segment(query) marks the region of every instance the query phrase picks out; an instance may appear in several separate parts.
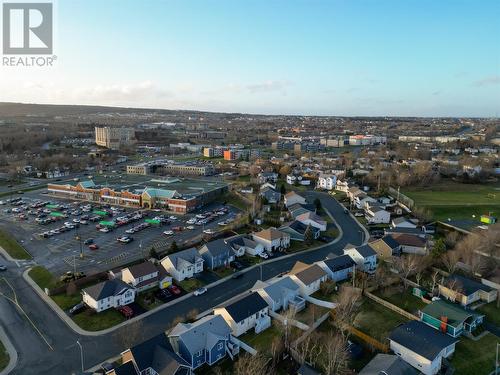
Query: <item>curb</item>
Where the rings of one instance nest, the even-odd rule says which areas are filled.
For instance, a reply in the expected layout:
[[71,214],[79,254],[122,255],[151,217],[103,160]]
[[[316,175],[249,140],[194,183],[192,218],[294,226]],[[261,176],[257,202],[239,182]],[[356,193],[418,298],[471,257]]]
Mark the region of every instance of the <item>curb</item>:
[[[188,293],[174,300],[164,304],[154,309],[125,321],[114,326],[100,331],[87,331],[78,326],[31,278],[28,274],[32,267],[30,267],[22,273],[24,279],[51,308],[74,332],[83,336],[92,336],[94,337],[104,335],[115,331],[129,324],[131,324],[143,319],[164,309],[172,306],[193,296],[193,293]],[[245,273],[249,272],[259,267],[295,256],[299,254],[305,254],[334,244],[340,241],[343,236],[343,231],[329,211],[326,207],[325,210],[332,220],[334,225],[339,229],[339,236],[333,241],[311,248],[298,252],[288,254],[261,262],[245,269],[239,272]],[[212,288],[231,279],[232,275],[230,275],[205,286],[208,289]],[[207,314],[213,310],[213,307],[197,315],[202,316]],[[337,201],[341,206],[341,203]]]
[[9,356],[9,364],[8,362],[7,367],[0,371],[0,375],[6,375],[10,373],[15,367],[17,364],[18,358],[18,354],[12,343],[3,328],[1,324],[0,326],[0,340],[4,345],[7,352]]

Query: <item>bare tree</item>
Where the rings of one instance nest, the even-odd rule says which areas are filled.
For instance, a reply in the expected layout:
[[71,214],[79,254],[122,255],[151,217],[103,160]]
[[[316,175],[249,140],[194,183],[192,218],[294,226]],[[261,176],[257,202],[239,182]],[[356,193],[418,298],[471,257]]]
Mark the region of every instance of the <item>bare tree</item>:
[[438,278],[440,274],[438,271],[434,271],[432,275],[431,276],[432,285],[431,290],[432,295],[434,295],[434,290],[437,284]]
[[458,263],[460,259],[460,255],[459,251],[449,250],[441,257],[441,260],[446,269],[449,273],[453,273],[456,269]]
[[419,269],[422,260],[421,257],[412,254],[406,256],[402,256],[398,258],[396,258],[395,265],[403,282],[404,288],[403,292],[407,290],[408,286],[408,277]]
[[337,305],[333,311],[333,322],[339,329],[344,335],[345,327],[351,324],[355,317],[355,312],[357,309],[360,296],[360,292],[352,287],[346,286],[342,286],[340,290],[337,302]]
[[234,374],[239,375],[257,375],[266,374],[268,369],[268,359],[259,353],[254,356],[248,354],[244,354],[239,357],[234,366]]
[[321,342],[319,335],[314,332],[309,335],[297,345],[296,350],[298,356],[297,360],[302,364],[305,362],[309,363],[311,366],[316,367],[318,359],[321,355],[323,351],[323,346],[320,344]]
[[339,375],[348,374],[350,371],[348,367],[349,361],[349,354],[347,346],[347,339],[341,335],[330,332],[321,338],[323,350],[322,356],[318,357],[318,364],[326,375]]
[[290,345],[292,341],[291,332],[292,334],[292,326],[290,323],[291,320],[295,319],[295,314],[296,316],[295,310],[291,308],[290,308],[281,314],[283,316],[283,320],[278,320],[279,324],[276,326],[279,328],[283,335],[283,341],[285,350],[289,350],[290,349]]

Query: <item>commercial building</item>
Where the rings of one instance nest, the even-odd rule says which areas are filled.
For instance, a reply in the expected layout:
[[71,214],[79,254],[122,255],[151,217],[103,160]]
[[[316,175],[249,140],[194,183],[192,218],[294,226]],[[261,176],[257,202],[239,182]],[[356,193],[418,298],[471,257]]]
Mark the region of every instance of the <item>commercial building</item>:
[[50,195],[61,198],[76,200],[80,200],[102,204],[108,204],[147,209],[157,208],[178,213],[186,213],[201,207],[227,191],[228,185],[219,181],[190,179],[180,178],[152,178],[147,176],[131,175],[121,176],[97,176],[92,179],[61,184],[48,184],[48,191]]
[[133,128],[119,127],[95,127],[95,143],[100,146],[110,149],[116,150],[124,146],[132,145],[135,141],[135,132]]
[[191,176],[209,176],[215,174],[215,167],[210,163],[202,163],[194,161],[181,163],[168,160],[154,160],[156,161],[151,161],[134,165],[127,165],[127,174],[146,175],[151,174]]
[[256,157],[260,156],[260,152],[258,150],[242,149],[229,149],[224,151],[223,156],[224,154],[224,160],[232,161],[234,160],[247,159]]

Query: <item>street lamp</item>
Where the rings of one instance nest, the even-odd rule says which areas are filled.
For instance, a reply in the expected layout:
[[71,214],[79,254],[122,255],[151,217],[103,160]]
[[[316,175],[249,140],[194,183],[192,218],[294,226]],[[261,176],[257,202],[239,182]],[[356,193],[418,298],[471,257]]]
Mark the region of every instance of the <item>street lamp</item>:
[[81,360],[81,368],[83,374],[84,371],[84,361],[83,352],[83,348],[81,344],[78,339],[76,342],[76,343],[79,347],[80,348]]

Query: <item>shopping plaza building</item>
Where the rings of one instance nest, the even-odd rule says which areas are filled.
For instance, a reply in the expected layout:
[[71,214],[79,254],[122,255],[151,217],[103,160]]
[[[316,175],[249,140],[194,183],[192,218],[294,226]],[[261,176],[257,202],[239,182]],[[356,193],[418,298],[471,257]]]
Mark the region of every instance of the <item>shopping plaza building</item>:
[[102,204],[107,204],[146,209],[162,209],[183,214],[202,207],[228,191],[228,185],[221,180],[193,179],[166,177],[158,178],[150,176],[128,175],[100,176],[58,184],[52,183],[48,185],[48,193],[55,197],[74,200],[79,200]]

